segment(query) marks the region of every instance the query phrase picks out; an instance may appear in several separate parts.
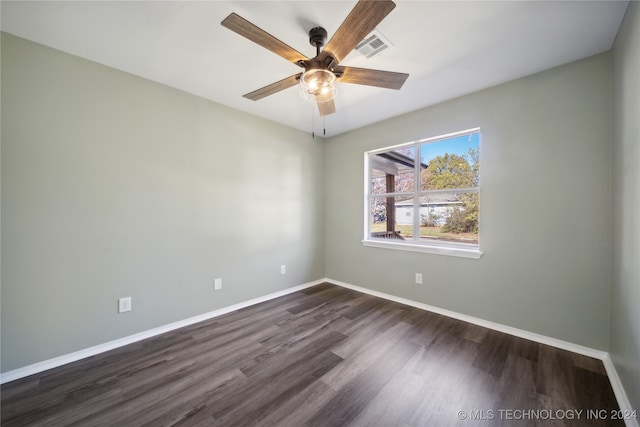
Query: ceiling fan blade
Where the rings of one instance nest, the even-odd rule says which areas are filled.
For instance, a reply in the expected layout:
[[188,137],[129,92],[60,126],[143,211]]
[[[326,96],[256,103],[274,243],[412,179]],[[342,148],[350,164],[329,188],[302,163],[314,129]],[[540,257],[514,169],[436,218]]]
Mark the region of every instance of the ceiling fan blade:
[[251,100],[256,101],[265,97],[271,95],[288,88],[294,86],[299,83],[299,80],[302,73],[299,73],[288,77],[284,79],[261,88],[246,94],[242,96]]
[[321,116],[325,116],[336,112],[334,101],[330,96],[326,99],[322,99],[322,95],[317,95],[316,98],[318,108]]
[[410,74],[369,69],[342,66],[338,66],[333,70],[338,74],[342,73],[342,77],[337,80],[340,82],[364,85],[373,86],[392,89],[399,90],[407,79]]
[[324,61],[329,55],[333,56],[338,63],[344,59],[364,38],[368,34],[396,7],[395,3],[390,0],[360,0],[352,10],[329,41],[323,51],[320,54],[318,58]]
[[273,52],[298,66],[298,61],[309,59],[307,57],[273,36],[235,13],[232,13],[222,21],[221,25],[252,41],[261,46]]

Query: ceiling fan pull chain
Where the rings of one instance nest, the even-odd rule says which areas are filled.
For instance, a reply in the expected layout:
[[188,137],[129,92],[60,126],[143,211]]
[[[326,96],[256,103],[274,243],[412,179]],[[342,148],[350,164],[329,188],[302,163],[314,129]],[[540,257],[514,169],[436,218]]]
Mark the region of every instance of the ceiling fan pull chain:
[[312,124],[312,139],[315,139],[315,115],[314,106],[315,105],[311,104],[311,108]]
[[326,116],[323,116],[323,136],[326,136]]

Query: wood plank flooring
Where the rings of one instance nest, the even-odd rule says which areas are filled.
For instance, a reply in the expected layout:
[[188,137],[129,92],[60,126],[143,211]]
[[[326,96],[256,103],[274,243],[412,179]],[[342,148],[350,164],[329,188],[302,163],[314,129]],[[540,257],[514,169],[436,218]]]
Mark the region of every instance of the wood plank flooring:
[[311,288],[3,385],[1,399],[1,425],[10,426],[383,426],[421,427],[427,426],[625,426],[622,421],[611,419],[610,413],[619,409],[601,361],[328,284],[322,284]]

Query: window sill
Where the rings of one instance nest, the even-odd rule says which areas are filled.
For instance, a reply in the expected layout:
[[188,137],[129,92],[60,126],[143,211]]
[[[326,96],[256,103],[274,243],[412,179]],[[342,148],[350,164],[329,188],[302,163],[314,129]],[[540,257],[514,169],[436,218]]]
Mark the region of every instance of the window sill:
[[479,249],[445,246],[439,246],[422,244],[400,243],[395,243],[387,241],[375,240],[361,240],[364,246],[381,248],[405,251],[417,252],[435,254],[449,256],[462,257],[466,258],[479,259],[483,253]]

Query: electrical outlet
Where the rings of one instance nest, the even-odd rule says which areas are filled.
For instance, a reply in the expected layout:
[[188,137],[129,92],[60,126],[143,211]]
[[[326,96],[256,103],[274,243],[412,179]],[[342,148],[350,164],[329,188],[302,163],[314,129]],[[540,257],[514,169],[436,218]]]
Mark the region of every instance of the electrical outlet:
[[221,290],[222,288],[222,280],[221,278],[217,278],[215,279],[214,280],[214,291]]
[[127,297],[125,298],[120,298],[118,301],[118,313],[122,313],[131,311],[132,309],[132,301],[131,297]]
[[286,273],[286,265],[281,265],[280,269],[280,273],[281,275],[285,275]]
[[415,276],[415,283],[418,284],[422,284],[423,282],[423,278],[421,273],[416,273]]

